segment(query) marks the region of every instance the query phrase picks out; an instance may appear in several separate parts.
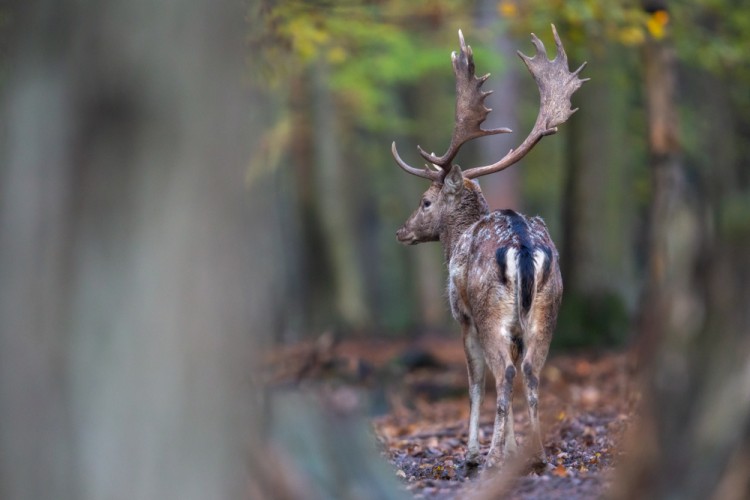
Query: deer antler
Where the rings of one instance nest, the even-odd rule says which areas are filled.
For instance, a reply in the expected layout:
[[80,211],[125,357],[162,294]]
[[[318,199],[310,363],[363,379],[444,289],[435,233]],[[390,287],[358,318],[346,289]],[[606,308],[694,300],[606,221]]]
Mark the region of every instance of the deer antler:
[[435,181],[441,180],[446,173],[442,170],[431,170],[426,166],[422,169],[418,169],[410,166],[403,160],[401,158],[397,151],[395,140],[392,144],[392,155],[399,166],[405,171],[413,175]]
[[484,105],[484,101],[493,91],[482,91],[481,87],[489,77],[489,73],[479,78],[475,77],[475,66],[471,47],[466,44],[461,30],[459,30],[460,54],[452,52],[451,56],[456,82],[456,100],[455,123],[451,143],[445,154],[439,157],[427,153],[418,146],[419,151],[423,158],[433,164],[441,166],[445,170],[449,166],[463,144],[475,138],[502,133],[510,133],[511,129],[503,128],[485,130],[480,127],[491,110]]
[[540,109],[535,124],[530,133],[521,145],[494,164],[470,169],[463,172],[464,177],[470,179],[500,171],[514,164],[526,155],[542,137],[553,134],[557,132],[557,126],[565,122],[577,109],[571,109],[570,97],[588,78],[579,80],[578,75],[585,66],[586,62],[573,72],[569,72],[567,56],[554,24],[552,29],[557,49],[557,54],[554,60],[549,61],[543,43],[532,33],[532,42],[536,48],[536,54],[530,58],[519,51],[518,54],[524,62],[537,83],[540,94]]
[[[527,138],[518,147],[494,164],[470,169],[463,172],[465,178],[475,178],[508,168],[526,155],[542,137],[556,133],[557,126],[565,122],[577,109],[571,109],[570,97],[589,78],[579,80],[578,75],[585,66],[585,61],[575,72],[569,73],[567,55],[554,25],[551,25],[558,53],[553,61],[548,59],[544,45],[538,37],[532,33],[532,40],[537,52],[532,58],[518,52],[537,83],[540,93],[540,109],[535,124]],[[408,173],[435,181],[441,181],[450,168],[452,162],[463,144],[478,137],[511,132],[508,128],[485,130],[480,127],[491,110],[484,105],[484,101],[493,91],[482,91],[481,87],[490,74],[476,78],[472,50],[465,42],[462,33],[459,29],[460,54],[452,53],[452,60],[456,81],[456,108],[454,129],[451,143],[445,154],[439,157],[427,153],[418,145],[420,155],[437,169],[431,171],[427,165],[422,169],[413,168],[400,158],[394,141],[392,145],[392,153],[398,165]]]
[[433,180],[439,180],[448,171],[452,161],[463,144],[473,139],[484,136],[512,132],[507,128],[502,128],[487,130],[482,129],[481,125],[491,110],[484,105],[484,101],[493,91],[482,91],[481,87],[489,76],[489,73],[479,78],[475,77],[475,66],[471,47],[466,44],[461,30],[459,29],[460,53],[452,52],[451,56],[456,80],[456,100],[455,123],[451,143],[445,154],[439,157],[428,153],[418,146],[421,156],[440,170],[416,169],[405,163],[399,156],[394,142],[392,146],[392,153],[398,165],[408,173]]

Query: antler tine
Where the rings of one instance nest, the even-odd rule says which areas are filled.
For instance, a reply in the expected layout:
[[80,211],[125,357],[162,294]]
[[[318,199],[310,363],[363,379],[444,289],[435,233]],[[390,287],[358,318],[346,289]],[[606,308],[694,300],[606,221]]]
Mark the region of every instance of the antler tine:
[[392,144],[392,154],[397,164],[405,171],[410,174],[433,181],[440,180],[443,172],[439,171],[432,171],[427,168],[419,169],[409,166],[404,160],[403,161],[397,151],[395,140]]
[[456,104],[454,129],[450,145],[446,153],[439,157],[428,153],[418,146],[420,153],[425,160],[441,167],[447,171],[462,145],[470,140],[484,136],[512,132],[507,128],[501,128],[486,130],[480,127],[491,110],[484,105],[484,101],[493,91],[482,91],[481,86],[488,79],[489,73],[479,78],[475,76],[475,66],[471,47],[466,44],[462,31],[459,29],[460,53],[452,52],[451,57],[456,79]]
[[527,138],[515,149],[510,151],[505,157],[493,164],[464,171],[464,178],[474,178],[505,169],[514,164],[526,155],[544,136],[551,135],[557,132],[557,126],[565,122],[577,109],[571,109],[570,97],[589,78],[581,79],[577,76],[585,66],[585,62],[575,71],[571,73],[568,68],[568,62],[565,50],[554,25],[551,25],[557,50],[556,58],[550,61],[547,56],[544,45],[538,37],[532,33],[531,40],[536,49],[536,54],[532,57],[528,57],[519,51],[518,54],[529,70],[536,82],[540,93],[540,107],[536,122]]

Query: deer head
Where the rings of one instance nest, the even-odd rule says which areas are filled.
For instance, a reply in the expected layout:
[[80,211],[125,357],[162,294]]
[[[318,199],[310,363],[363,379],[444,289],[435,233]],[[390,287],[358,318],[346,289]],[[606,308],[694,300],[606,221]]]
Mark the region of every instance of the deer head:
[[462,227],[473,222],[489,211],[485,200],[478,183],[465,177],[458,165],[454,165],[444,178],[439,181],[434,181],[423,195],[419,205],[403,225],[397,232],[397,237],[400,242],[411,245],[424,242],[439,240],[447,228]]
[[577,109],[571,109],[570,97],[587,79],[579,79],[578,74],[585,66],[585,62],[574,72],[569,72],[566,53],[554,25],[552,29],[557,49],[556,59],[549,60],[543,43],[533,33],[531,37],[537,53],[532,57],[518,53],[537,83],[540,94],[540,107],[536,121],[530,133],[522,143],[495,163],[462,171],[453,161],[463,144],[473,139],[490,135],[512,132],[506,128],[486,130],[480,127],[491,110],[483,102],[493,92],[480,89],[489,76],[476,77],[472,51],[459,29],[460,53],[451,55],[456,82],[456,105],[454,129],[450,145],[445,153],[440,157],[427,153],[418,145],[419,154],[429,163],[422,169],[411,167],[398,154],[395,141],[392,145],[392,153],[397,164],[407,173],[430,180],[432,184],[423,195],[419,206],[397,233],[398,240],[406,245],[438,240],[443,232],[461,223],[487,212],[487,205],[477,183],[472,179],[508,168],[526,155],[542,137],[557,133],[557,126],[565,122]]

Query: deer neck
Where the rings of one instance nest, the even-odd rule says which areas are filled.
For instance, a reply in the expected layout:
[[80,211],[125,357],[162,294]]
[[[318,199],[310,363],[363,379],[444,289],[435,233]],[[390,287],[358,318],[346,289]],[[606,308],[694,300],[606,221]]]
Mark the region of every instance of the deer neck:
[[439,238],[443,248],[446,262],[449,263],[456,250],[461,236],[473,225],[485,215],[489,214],[489,208],[483,195],[478,191],[474,191],[463,197],[456,210],[453,211],[445,216],[445,220]]

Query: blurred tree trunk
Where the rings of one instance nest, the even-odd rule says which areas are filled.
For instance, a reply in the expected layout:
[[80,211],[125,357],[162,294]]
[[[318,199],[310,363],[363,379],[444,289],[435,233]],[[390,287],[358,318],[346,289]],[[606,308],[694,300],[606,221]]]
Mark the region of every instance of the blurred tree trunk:
[[[519,77],[523,67],[516,53],[518,43],[510,38],[508,30],[502,30],[492,40],[492,50],[502,56],[504,64],[502,72],[489,68],[477,70],[482,73],[491,72],[492,76],[483,86],[484,90],[493,90],[494,94],[487,101],[492,111],[483,125],[485,129],[507,127],[515,132],[511,134],[502,134],[477,141],[480,163],[484,165],[496,162],[522,141],[526,131],[519,129],[519,112],[520,96]],[[482,188],[491,209],[511,208],[521,211],[521,197],[520,174],[524,161],[514,167],[481,179]],[[497,2],[490,0],[482,0],[477,10],[477,27],[484,28],[498,21]]]
[[271,186],[260,182],[249,193],[243,181],[252,138],[263,128],[262,96],[244,90],[244,12],[241,4],[200,0],[169,3],[55,0],[15,4],[9,15],[11,72],[3,82],[0,190],[0,496],[4,499],[235,499],[247,497],[248,454],[258,446],[260,434],[249,371],[276,310],[270,290],[278,276]]
[[283,120],[288,120],[290,135],[284,146],[290,160],[290,166],[281,165],[276,174],[281,186],[279,203],[277,209],[282,216],[285,282],[283,289],[284,297],[290,306],[281,319],[283,329],[279,332],[284,337],[277,339],[279,343],[299,341],[311,333],[309,329],[313,321],[315,310],[322,309],[316,301],[324,302],[325,293],[314,293],[321,250],[315,246],[320,238],[316,238],[315,209],[313,173],[313,132],[311,122],[311,87],[303,75],[293,75],[290,82]]
[[[614,292],[626,287],[620,282],[628,277],[622,266],[627,259],[623,249],[626,245],[628,209],[622,185],[623,165],[630,154],[620,142],[625,126],[625,98],[617,82],[620,71],[599,52],[585,69],[585,76],[592,79],[583,87],[580,108],[565,126],[567,142],[566,175],[563,197],[563,216],[562,269],[567,291],[576,294],[592,296],[604,292]],[[616,47],[608,47],[607,54],[616,53]]]
[[[365,293],[363,265],[358,258],[357,240],[354,225],[353,208],[350,202],[351,190],[347,188],[347,174],[340,149],[344,143],[336,114],[336,107],[330,87],[327,64],[321,59],[313,70],[313,92],[314,167],[316,201],[318,205],[318,214],[333,279],[333,291],[337,312],[347,327],[363,328],[369,321],[370,313]],[[350,168],[358,168],[353,164]]]
[[[453,326],[450,322],[449,309],[445,299],[445,290],[447,275],[442,248],[435,242],[405,249],[409,254],[411,274],[414,278],[419,315],[417,322],[422,326],[430,327]],[[436,105],[436,96],[446,95],[439,90],[440,81],[429,79],[413,90],[409,99],[415,108],[407,110],[407,115],[419,118],[418,134],[410,146],[405,148],[407,154],[411,153],[415,159],[413,164],[422,165],[425,161],[415,153],[417,143],[436,150],[445,149],[450,142],[453,124],[454,108],[454,94],[448,94],[449,98],[445,99],[441,105]],[[421,194],[430,186],[428,181],[407,174],[394,165],[394,169],[408,187],[406,203],[408,210],[404,213],[399,225],[405,221],[408,216],[419,205]],[[450,64],[449,52],[446,52],[446,65]]]
[[[638,352],[644,389],[644,407],[641,422],[632,432],[635,438],[616,493],[618,498],[740,499],[750,496],[750,316],[747,311],[750,295],[747,284],[750,279],[750,224],[731,215],[736,209],[738,199],[747,196],[747,187],[732,186],[716,191],[709,201],[717,215],[717,240],[703,220],[702,211],[686,178],[677,137],[675,100],[676,62],[670,39],[649,40],[645,48],[644,59],[649,114],[652,179],[652,198],[648,277],[642,308]],[[725,162],[711,165],[719,177],[733,165]],[[665,9],[665,2],[651,2]]]
[[[646,334],[662,331],[649,325],[653,322],[667,321],[666,325],[681,326],[694,330],[697,311],[696,306],[700,294],[690,273],[699,256],[706,237],[694,194],[688,184],[679,141],[678,119],[675,96],[677,79],[676,54],[669,38],[655,39],[650,37],[644,48],[643,60],[648,121],[649,160],[651,176],[651,198],[648,216],[647,265],[640,315],[641,329],[644,333],[641,339],[641,350],[646,354],[659,340]],[[663,7],[666,2],[655,2]]]
[[[592,293],[601,287],[601,249],[602,243],[599,239],[603,225],[604,187],[603,178],[609,165],[603,164],[602,159],[607,157],[608,127],[611,117],[600,111],[607,108],[608,89],[601,81],[597,83],[595,77],[586,87],[587,106],[583,106],[568,122],[568,149],[567,170],[564,190],[563,227],[564,240],[562,246],[561,266],[566,286],[566,292],[580,294]],[[596,60],[590,67],[596,68]]]
[[561,269],[565,286],[565,296],[561,308],[559,341],[573,345],[622,341],[627,333],[627,314],[625,305],[628,295],[634,295],[634,260],[629,242],[635,210],[635,202],[624,187],[632,177],[632,160],[637,154],[621,142],[627,128],[628,96],[623,87],[624,74],[628,71],[616,56],[619,48],[605,45],[587,55],[590,60],[583,75],[592,79],[581,89],[578,103],[579,109],[564,126],[566,144],[564,188],[561,198],[562,214]]
[[395,232],[407,217],[420,183],[407,181],[403,178],[406,174],[395,164],[387,144],[394,138],[389,135],[375,140],[370,145],[377,172],[373,176],[375,187],[373,194],[375,206],[379,215],[377,241],[373,249],[377,257],[373,260],[376,264],[370,272],[376,275],[372,281],[376,287],[375,294],[377,305],[377,324],[387,332],[399,332],[413,326],[416,322],[427,321],[426,317],[418,308],[418,293],[414,285],[418,278],[412,271],[413,248],[406,248],[397,241]]
[[445,298],[445,266],[442,261],[442,255],[438,245],[421,245],[421,247],[408,249],[413,253],[412,261],[415,266],[415,272],[418,277],[417,286],[419,313],[419,324],[428,328],[437,327],[442,327],[449,323],[448,308]]

